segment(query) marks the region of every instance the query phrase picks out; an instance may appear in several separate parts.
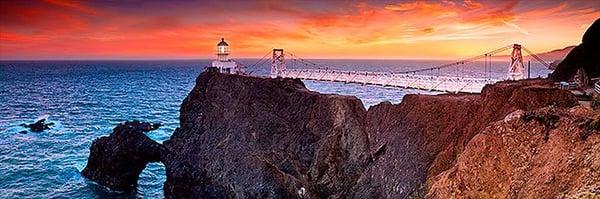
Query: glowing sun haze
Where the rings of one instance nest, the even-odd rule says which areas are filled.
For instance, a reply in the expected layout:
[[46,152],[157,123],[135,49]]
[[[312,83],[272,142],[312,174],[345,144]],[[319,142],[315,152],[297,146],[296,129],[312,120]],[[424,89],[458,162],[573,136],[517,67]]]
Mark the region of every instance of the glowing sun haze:
[[230,43],[233,57],[261,57],[273,48],[283,48],[302,57],[325,58],[433,58],[438,59],[463,57],[477,54],[513,43],[521,43],[531,50],[541,52],[578,44],[585,29],[596,19],[600,17],[600,0],[580,1],[490,1],[468,0],[416,1],[208,1],[82,1],[57,0],[35,1],[22,0],[14,1],[2,0],[0,4],[0,59],[146,59],[213,58],[216,44],[223,36]]

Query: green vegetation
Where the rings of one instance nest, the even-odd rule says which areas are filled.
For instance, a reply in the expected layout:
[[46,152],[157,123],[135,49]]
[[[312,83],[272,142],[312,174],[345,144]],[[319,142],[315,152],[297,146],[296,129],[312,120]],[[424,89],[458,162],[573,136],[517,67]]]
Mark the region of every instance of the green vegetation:
[[588,126],[588,129],[593,130],[600,131],[600,119],[596,119],[596,120],[591,121]]

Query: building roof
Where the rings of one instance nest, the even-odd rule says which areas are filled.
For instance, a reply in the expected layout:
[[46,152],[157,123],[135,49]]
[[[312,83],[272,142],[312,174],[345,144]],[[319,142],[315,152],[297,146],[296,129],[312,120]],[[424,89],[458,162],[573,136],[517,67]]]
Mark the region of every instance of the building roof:
[[221,41],[216,45],[219,46],[229,46],[224,40],[224,38],[221,38]]

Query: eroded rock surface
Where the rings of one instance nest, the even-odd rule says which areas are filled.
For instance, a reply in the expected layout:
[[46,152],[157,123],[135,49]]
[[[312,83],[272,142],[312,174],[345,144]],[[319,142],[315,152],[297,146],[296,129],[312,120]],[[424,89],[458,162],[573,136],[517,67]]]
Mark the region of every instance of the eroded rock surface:
[[385,146],[385,154],[381,155],[362,175],[352,195],[358,198],[403,198],[411,196],[422,196],[428,187],[426,180],[453,166],[456,158],[462,151],[471,138],[481,131],[490,123],[502,119],[508,114],[519,109],[534,109],[547,106],[570,107],[576,105],[577,101],[570,93],[556,89],[552,83],[542,80],[529,80],[516,82],[508,81],[485,87],[481,95],[455,94],[434,96],[424,95],[406,95],[401,104],[395,105],[383,103],[373,107],[368,111],[366,128],[371,139],[371,151],[376,151],[378,147]]
[[464,151],[458,158],[453,167],[434,177],[431,189],[426,198],[450,198],[454,197],[475,198],[552,198],[563,197],[568,198],[577,197],[592,198],[600,196],[600,133],[597,127],[589,128],[592,121],[599,121],[600,113],[579,106],[572,108],[545,108],[525,113],[518,118],[502,121],[496,121],[469,141]]
[[144,122],[133,121],[119,124],[109,136],[100,137],[93,141],[90,151],[90,155],[86,166],[82,172],[83,175],[99,184],[118,191],[133,191],[137,185],[139,176],[148,162],[157,162],[161,160],[161,155],[165,148],[160,144],[147,137],[144,133],[158,128],[160,124],[152,124]]
[[288,79],[267,79],[210,73],[206,73],[198,77],[195,87],[181,105],[180,126],[165,145],[172,154],[163,160],[167,168],[167,182],[165,188],[166,195],[173,195],[179,192],[192,194],[205,191],[203,187],[186,187],[182,190],[177,179],[188,181],[196,181],[201,180],[175,172],[183,169],[203,172],[212,186],[220,187],[225,196],[240,198],[264,198],[325,197],[346,192],[353,186],[370,159],[368,138],[363,125],[366,112],[361,102],[355,97],[321,94],[307,90],[301,81]]

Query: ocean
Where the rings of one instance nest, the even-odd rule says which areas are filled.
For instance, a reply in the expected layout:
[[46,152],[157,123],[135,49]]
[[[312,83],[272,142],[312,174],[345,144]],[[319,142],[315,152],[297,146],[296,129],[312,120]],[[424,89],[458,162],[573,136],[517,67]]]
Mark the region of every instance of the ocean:
[[[112,192],[87,180],[79,173],[85,166],[92,141],[98,137],[108,135],[118,123],[129,120],[137,120],[163,123],[162,127],[146,134],[158,142],[166,141],[178,125],[179,105],[194,85],[195,79],[211,60],[186,60],[162,61],[0,61],[0,198],[128,198],[132,197],[151,198],[162,198],[165,169],[161,163],[150,163],[140,176],[137,193],[127,194]],[[425,94],[438,94],[438,92],[327,82],[305,81],[306,86],[312,90],[324,93],[332,93],[357,96],[367,108],[383,101],[399,103],[404,95],[416,93]],[[312,60],[313,62],[327,65],[332,69],[371,71],[400,71],[425,68],[447,63],[447,61],[407,60]],[[469,76],[487,76],[498,79],[505,79],[508,68],[508,62],[493,62],[489,74],[484,71],[482,62],[476,62],[460,68],[451,68],[440,71],[442,75],[451,76],[464,73]],[[19,133],[26,129],[19,124],[35,122],[39,117],[55,123],[52,129],[39,133]],[[239,62],[249,66],[248,70],[252,75],[267,76],[270,69],[268,65],[251,66],[259,60],[242,58]],[[532,62],[532,77],[545,76],[550,72],[541,65]],[[307,67],[290,63],[289,68],[298,68]]]

